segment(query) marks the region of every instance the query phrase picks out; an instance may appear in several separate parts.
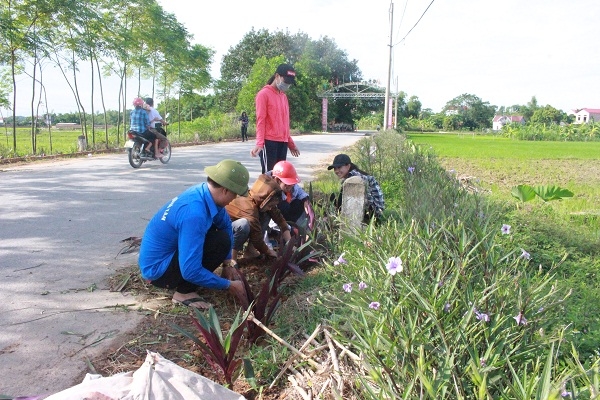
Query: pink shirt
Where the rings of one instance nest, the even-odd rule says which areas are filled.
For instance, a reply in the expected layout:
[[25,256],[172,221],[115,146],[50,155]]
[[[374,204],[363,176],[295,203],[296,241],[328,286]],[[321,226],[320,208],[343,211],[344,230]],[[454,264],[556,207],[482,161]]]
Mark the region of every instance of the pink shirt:
[[264,146],[264,141],[267,140],[288,143],[288,148],[296,151],[296,147],[290,135],[289,116],[289,105],[287,97],[284,93],[279,91],[271,85],[265,85],[258,93],[255,98],[256,110],[256,146]]

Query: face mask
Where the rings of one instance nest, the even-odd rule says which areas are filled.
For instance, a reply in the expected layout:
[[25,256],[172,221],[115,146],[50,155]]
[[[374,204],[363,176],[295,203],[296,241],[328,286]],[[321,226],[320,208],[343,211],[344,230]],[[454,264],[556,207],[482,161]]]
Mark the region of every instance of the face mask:
[[287,91],[291,85],[292,84],[289,84],[285,83],[283,79],[278,83],[276,85],[278,90],[282,91],[283,92]]

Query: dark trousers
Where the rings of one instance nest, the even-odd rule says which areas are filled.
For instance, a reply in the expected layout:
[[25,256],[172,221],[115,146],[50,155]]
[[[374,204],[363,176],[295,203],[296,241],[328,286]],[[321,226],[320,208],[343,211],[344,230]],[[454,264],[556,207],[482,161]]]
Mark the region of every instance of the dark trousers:
[[298,199],[294,199],[289,204],[286,200],[282,200],[278,205],[279,210],[286,220],[287,221],[295,222],[305,213],[304,206],[304,202]]
[[[206,235],[203,250],[203,256],[202,263],[203,267],[212,272],[223,262],[231,250],[232,246],[228,231],[220,231],[212,227]],[[157,287],[176,290],[178,292],[184,294],[191,293],[197,290],[198,286],[185,280],[182,276],[178,256],[178,251],[176,251],[166,272],[158,279],[151,282],[151,284]]]
[[247,125],[242,125],[241,127],[241,131],[242,141],[246,141],[248,140],[247,131]]
[[265,140],[264,148],[259,154],[263,174],[267,172],[272,170],[275,164],[280,161],[286,160],[287,155],[288,145],[286,142],[280,142]]

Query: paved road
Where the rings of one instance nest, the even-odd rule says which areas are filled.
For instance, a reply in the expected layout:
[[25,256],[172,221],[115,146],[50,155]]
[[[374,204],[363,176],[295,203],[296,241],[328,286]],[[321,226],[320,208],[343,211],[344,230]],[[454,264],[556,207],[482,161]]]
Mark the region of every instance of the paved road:
[[[115,306],[136,304],[136,298],[107,290],[107,278],[118,269],[136,263],[136,255],[114,258],[122,246],[119,240],[132,236],[141,236],[148,221],[159,207],[189,186],[205,180],[204,167],[215,164],[223,158],[234,158],[248,166],[252,182],[260,172],[259,160],[248,155],[253,141],[174,148],[170,164],[147,163],[137,170],[130,168],[125,154],[97,155],[85,158],[44,162],[12,167],[0,166],[0,394],[21,395],[45,395],[58,392],[76,384],[82,372],[86,370],[85,357],[92,358],[119,340],[123,333],[134,329],[143,317],[132,311],[115,310]],[[295,139],[302,153],[299,158],[290,157],[304,182],[310,180],[314,169],[327,165],[338,151],[364,137],[364,132],[300,136]]]

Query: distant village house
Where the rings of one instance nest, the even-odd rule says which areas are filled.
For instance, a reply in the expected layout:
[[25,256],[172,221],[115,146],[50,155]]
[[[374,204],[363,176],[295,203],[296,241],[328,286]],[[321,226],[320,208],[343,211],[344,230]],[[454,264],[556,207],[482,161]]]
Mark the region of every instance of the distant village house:
[[522,125],[526,124],[523,116],[515,115],[508,116],[502,115],[496,115],[493,119],[493,131],[498,131],[502,130],[502,127],[508,124],[514,123],[518,123]]
[[582,108],[584,109],[578,109],[574,110],[569,114],[575,116],[574,124],[583,124],[591,122],[600,122],[600,109]]

